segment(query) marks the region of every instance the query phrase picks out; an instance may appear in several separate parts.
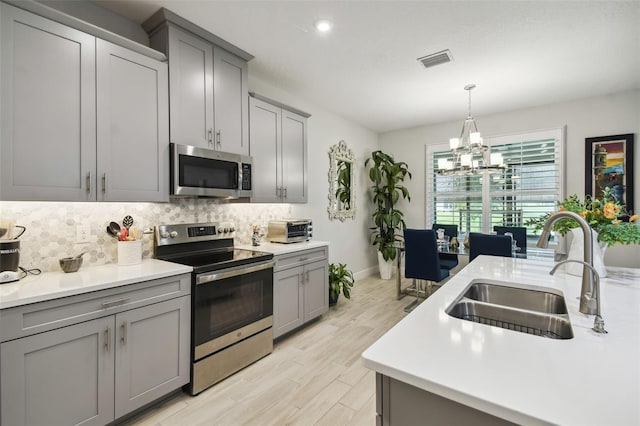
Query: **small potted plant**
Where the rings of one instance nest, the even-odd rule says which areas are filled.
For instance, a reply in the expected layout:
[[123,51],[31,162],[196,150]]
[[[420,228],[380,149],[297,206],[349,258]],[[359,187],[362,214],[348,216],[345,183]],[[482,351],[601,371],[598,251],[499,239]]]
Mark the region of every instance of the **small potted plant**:
[[332,306],[336,304],[341,291],[344,296],[348,299],[350,299],[350,292],[354,282],[353,274],[350,270],[346,269],[346,264],[339,263],[337,264],[331,263],[329,266],[329,305]]

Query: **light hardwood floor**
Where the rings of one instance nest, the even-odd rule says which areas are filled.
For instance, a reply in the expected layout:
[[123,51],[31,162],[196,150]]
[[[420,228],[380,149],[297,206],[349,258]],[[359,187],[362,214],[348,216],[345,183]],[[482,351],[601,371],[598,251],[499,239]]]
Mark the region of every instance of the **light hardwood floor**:
[[375,373],[362,365],[361,353],[407,314],[402,310],[411,300],[410,296],[396,301],[395,275],[391,280],[380,280],[376,276],[357,281],[353,288],[351,300],[340,297],[339,302],[318,320],[276,342],[273,353],[194,397],[181,393],[127,421],[127,425],[362,425],[375,425]]

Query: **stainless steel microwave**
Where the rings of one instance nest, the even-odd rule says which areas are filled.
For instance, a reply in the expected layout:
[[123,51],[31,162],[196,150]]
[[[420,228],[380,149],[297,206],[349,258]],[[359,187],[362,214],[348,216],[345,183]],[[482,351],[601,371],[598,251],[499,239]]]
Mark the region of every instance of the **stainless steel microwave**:
[[252,193],[251,175],[252,161],[251,157],[237,154],[218,151],[186,145],[170,143],[170,158],[171,196],[210,197],[232,199],[251,197]]

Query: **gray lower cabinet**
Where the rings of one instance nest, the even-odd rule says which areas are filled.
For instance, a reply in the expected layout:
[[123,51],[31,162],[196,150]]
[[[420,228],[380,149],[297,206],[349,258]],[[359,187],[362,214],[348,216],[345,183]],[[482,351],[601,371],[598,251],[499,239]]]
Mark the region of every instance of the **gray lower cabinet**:
[[201,29],[192,24],[181,20],[182,24],[191,28],[194,32],[165,20],[161,24],[150,31],[151,46],[167,55],[169,59],[170,125],[170,138],[171,142],[245,155],[249,155],[248,114],[248,65],[247,61],[195,34],[194,31],[206,36]]
[[303,203],[307,202],[307,115],[290,111],[271,101],[254,94],[249,100],[250,134],[250,152],[255,161],[252,168],[253,184],[253,191],[252,202],[271,202]]
[[376,373],[376,410],[377,414],[376,421],[376,426],[411,425],[421,425],[425,424],[439,426],[460,425],[495,426],[513,426],[513,423],[503,419],[413,386],[380,373]]
[[328,311],[328,264],[327,247],[305,250],[290,254],[276,256],[276,265],[274,269],[274,338],[293,330]]
[[1,67],[0,200],[68,201],[168,201],[168,89],[167,64],[99,39],[93,36],[5,3],[1,3]]
[[190,276],[185,275],[156,280],[64,299],[33,304],[1,311],[3,341],[0,345],[0,425],[72,424],[105,425],[179,388],[189,382],[190,315]]

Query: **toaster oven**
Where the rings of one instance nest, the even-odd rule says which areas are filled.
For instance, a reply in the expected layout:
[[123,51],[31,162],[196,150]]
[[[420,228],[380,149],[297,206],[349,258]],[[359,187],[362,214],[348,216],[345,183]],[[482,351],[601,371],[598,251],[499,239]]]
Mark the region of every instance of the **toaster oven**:
[[267,237],[270,242],[285,243],[291,243],[307,241],[312,238],[312,221],[307,219],[284,219],[282,220],[271,220],[268,224]]

